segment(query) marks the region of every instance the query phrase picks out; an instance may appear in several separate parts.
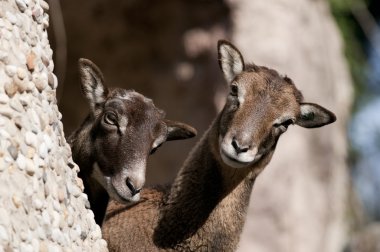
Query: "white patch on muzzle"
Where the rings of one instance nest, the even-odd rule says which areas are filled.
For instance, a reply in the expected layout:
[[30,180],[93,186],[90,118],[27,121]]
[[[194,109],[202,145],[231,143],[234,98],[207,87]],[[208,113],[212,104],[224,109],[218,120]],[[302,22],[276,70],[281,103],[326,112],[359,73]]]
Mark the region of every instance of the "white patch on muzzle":
[[246,167],[253,163],[254,162],[256,157],[257,157],[258,148],[257,147],[251,148],[247,151],[245,152],[237,153],[233,146],[232,145],[232,138],[227,135],[223,138],[219,135],[219,140],[220,154],[222,159],[225,164],[234,168],[241,168]]
[[[121,203],[126,204],[133,204],[139,201],[140,199],[140,193],[138,193],[132,196],[130,192],[129,195],[124,195],[127,193],[125,193],[127,189],[126,183],[122,185],[123,190],[121,190],[114,186],[114,184],[111,177],[103,174],[97,162],[96,164],[96,161],[93,165],[93,171],[91,175],[94,179],[100,183],[107,192],[111,198]],[[116,175],[117,176],[125,181],[128,175],[126,169],[123,169],[122,174]],[[145,181],[145,172],[142,176]],[[140,178],[138,179],[141,179],[141,175]],[[145,170],[145,166],[144,169]]]

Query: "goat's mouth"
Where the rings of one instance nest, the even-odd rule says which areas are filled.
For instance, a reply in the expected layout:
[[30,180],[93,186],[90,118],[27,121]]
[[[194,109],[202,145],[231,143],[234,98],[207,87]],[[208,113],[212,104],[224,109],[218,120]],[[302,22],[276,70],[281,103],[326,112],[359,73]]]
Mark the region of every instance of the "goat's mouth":
[[138,193],[132,196],[124,197],[123,196],[119,194],[118,190],[111,185],[110,184],[108,188],[107,186],[107,191],[110,197],[115,200],[123,204],[131,205],[137,203],[140,199],[140,193]]
[[247,162],[239,160],[235,157],[233,157],[228,153],[221,148],[220,151],[220,153],[222,160],[225,164],[234,168],[242,168],[247,166],[251,164],[253,162]]
[[111,198],[123,204],[131,205],[137,203],[140,199],[140,193],[138,193],[132,194],[132,193],[129,188],[128,189],[126,184],[125,186],[126,188],[121,187],[120,191],[112,182],[112,178],[109,176],[105,176],[101,171],[97,163],[94,163],[94,167],[92,175],[93,178],[100,183],[102,187],[106,190],[110,198]]

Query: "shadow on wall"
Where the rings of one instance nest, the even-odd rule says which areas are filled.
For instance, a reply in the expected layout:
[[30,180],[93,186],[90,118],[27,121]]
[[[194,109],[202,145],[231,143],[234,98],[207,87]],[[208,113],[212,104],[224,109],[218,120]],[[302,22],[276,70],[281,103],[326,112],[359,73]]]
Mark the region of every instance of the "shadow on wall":
[[[80,91],[77,64],[77,60],[81,57],[89,58],[102,69],[108,86],[117,86],[138,91],[153,99],[156,105],[166,111],[168,117],[186,122],[196,127],[201,135],[211,122],[216,112],[214,102],[215,92],[223,92],[223,80],[217,64],[216,43],[219,38],[228,38],[230,26],[230,10],[223,1],[179,1],[175,0],[161,1],[115,1],[111,3],[105,0],[93,1],[83,1],[79,4],[73,0],[61,1],[62,12],[67,35],[67,69],[63,83],[59,82],[59,108],[63,116],[63,121],[66,137],[79,126],[89,109]],[[197,139],[164,145],[149,161],[147,184],[165,183],[172,179],[193,145]],[[61,46],[62,41],[55,41],[54,32],[49,32],[53,46]],[[61,68],[58,63],[56,69]]]

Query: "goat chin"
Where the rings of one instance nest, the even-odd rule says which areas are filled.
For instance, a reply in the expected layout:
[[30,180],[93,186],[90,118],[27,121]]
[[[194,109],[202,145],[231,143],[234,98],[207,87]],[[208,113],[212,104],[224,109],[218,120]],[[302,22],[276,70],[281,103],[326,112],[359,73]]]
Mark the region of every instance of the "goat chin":
[[102,173],[98,164],[94,162],[92,177],[102,185],[106,190],[111,198],[123,204],[130,205],[132,205],[136,203],[140,200],[140,193],[138,193],[132,196],[128,197],[122,197],[115,188],[112,183],[111,178],[112,177],[106,176]]

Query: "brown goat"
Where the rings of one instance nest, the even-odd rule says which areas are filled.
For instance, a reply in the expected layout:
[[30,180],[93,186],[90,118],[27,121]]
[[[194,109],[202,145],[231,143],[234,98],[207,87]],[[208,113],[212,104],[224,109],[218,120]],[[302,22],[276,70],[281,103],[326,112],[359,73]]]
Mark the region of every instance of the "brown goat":
[[335,121],[335,115],[321,106],[310,103],[304,103],[302,95],[289,78],[280,76],[276,71],[265,67],[244,63],[241,53],[229,42],[219,40],[218,47],[220,67],[230,87],[230,91],[227,97],[226,105],[188,157],[176,178],[171,188],[143,189],[141,203],[128,207],[110,201],[102,231],[111,251],[232,251],[236,249],[245,219],[250,196],[256,177],[264,169],[271,159],[280,136],[293,124],[308,128],[320,127]]
[[117,88],[108,90],[104,85],[104,80],[101,72],[95,64],[86,59],[80,59],[79,64],[82,86],[82,90],[90,105],[92,111],[82,124],[68,139],[72,149],[73,159],[80,167],[79,175],[84,182],[85,192],[88,196],[91,208],[94,213],[96,222],[101,225],[108,202],[109,196],[114,199],[125,204],[130,204],[138,202],[140,198],[140,192],[145,182],[146,161],[150,153],[154,152],[165,141],[184,139],[195,136],[196,132],[193,128],[185,124],[164,119],[165,113],[154,106],[153,101],[132,90]]

